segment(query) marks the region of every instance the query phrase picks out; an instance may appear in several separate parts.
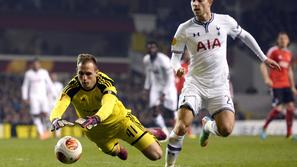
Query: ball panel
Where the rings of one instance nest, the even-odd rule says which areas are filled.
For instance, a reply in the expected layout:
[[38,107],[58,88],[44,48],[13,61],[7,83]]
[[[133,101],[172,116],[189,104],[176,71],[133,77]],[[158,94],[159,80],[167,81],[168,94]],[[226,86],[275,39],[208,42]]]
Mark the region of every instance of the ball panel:
[[82,147],[80,143],[76,138],[69,136],[65,136],[58,141],[55,147],[55,151],[57,159],[61,162],[66,164],[70,164],[75,162],[80,159],[80,157],[82,153]]

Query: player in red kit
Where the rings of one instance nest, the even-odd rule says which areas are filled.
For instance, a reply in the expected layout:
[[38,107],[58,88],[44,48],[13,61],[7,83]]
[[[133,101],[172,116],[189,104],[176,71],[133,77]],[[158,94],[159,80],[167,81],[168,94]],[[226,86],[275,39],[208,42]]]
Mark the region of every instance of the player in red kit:
[[273,98],[273,107],[266,119],[262,129],[260,132],[260,139],[266,139],[267,135],[266,130],[270,122],[277,117],[280,112],[284,110],[286,111],[286,115],[287,133],[286,138],[292,138],[292,129],[294,113],[295,108],[294,101],[294,97],[297,93],[295,85],[292,67],[292,54],[287,47],[289,43],[289,39],[288,34],[284,32],[280,32],[277,39],[277,45],[269,49],[267,56],[276,61],[280,65],[281,69],[280,71],[272,70],[267,70],[264,64],[261,64],[261,71],[266,85],[272,88]]

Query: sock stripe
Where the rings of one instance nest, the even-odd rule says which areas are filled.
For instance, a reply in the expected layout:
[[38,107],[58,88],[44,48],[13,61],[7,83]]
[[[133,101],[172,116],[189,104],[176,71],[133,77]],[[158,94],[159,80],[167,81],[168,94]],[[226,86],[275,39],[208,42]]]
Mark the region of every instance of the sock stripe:
[[171,146],[173,145],[168,144],[167,147],[170,151],[181,151],[183,149],[181,148]]

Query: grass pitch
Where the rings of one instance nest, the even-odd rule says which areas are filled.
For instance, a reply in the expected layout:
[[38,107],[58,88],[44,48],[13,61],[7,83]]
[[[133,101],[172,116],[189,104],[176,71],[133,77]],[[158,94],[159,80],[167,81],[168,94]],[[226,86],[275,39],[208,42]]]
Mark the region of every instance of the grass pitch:
[[[234,137],[222,138],[211,136],[208,148],[201,148],[198,143],[198,139],[185,138],[184,146],[177,162],[177,167],[297,167],[297,143],[286,139],[283,137],[275,137],[277,136],[268,137],[265,141],[261,141],[258,137]],[[150,161],[143,156],[138,150],[126,144],[125,145],[128,149],[129,153],[127,161],[122,161],[118,158],[109,156],[97,150],[96,146],[85,138],[79,138],[83,147],[83,155],[79,161],[70,165],[65,165],[56,160],[54,153],[54,146],[59,139],[51,139],[46,141],[42,141],[35,139],[20,139],[0,140],[0,167],[64,167],[66,166],[77,167],[160,167],[164,166],[164,157],[158,161]],[[162,145],[164,152],[166,144],[164,142]]]

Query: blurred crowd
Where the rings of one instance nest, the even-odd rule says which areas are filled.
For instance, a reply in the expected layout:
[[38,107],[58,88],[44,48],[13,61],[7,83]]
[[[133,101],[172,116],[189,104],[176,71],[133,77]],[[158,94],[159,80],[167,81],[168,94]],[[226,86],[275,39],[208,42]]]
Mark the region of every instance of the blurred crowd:
[[[137,31],[132,20],[134,14],[150,14],[156,16],[156,29],[150,32],[139,32],[150,38],[157,39],[160,44],[168,48],[174,32],[179,24],[193,16],[190,9],[190,3],[186,1],[151,1],[131,0],[127,1],[113,0],[92,0],[88,1],[80,0],[65,0],[61,1],[57,0],[48,1],[36,0],[9,0],[11,1],[0,0],[0,16],[3,23],[0,29],[0,53],[13,54],[19,54],[70,55],[77,54],[78,50],[91,50],[94,54],[105,56],[128,57],[129,46],[131,35]],[[267,50],[274,41],[274,36],[280,31],[287,31],[292,38],[295,42],[297,28],[294,24],[297,20],[295,7],[292,0],[288,0],[285,4],[275,0],[271,1],[259,1],[255,0],[249,1],[224,0],[214,3],[213,10],[218,13],[228,13],[236,19],[242,27],[246,29],[257,38],[259,43],[263,50]],[[52,26],[45,28],[35,22],[37,17],[39,17],[50,22],[57,19],[63,19],[54,24],[67,23],[70,25],[59,28]],[[94,22],[100,22],[101,26],[108,30],[93,29],[83,30],[75,30],[75,26],[68,26],[75,24],[91,27]],[[29,20],[19,26],[13,22],[12,17],[18,22],[25,17]],[[126,32],[120,31],[123,25],[131,26]],[[92,19],[92,23],[88,24],[83,21]],[[25,30],[23,26],[28,27]],[[20,40],[14,40],[16,37]],[[56,39],[55,41],[51,37]]]

